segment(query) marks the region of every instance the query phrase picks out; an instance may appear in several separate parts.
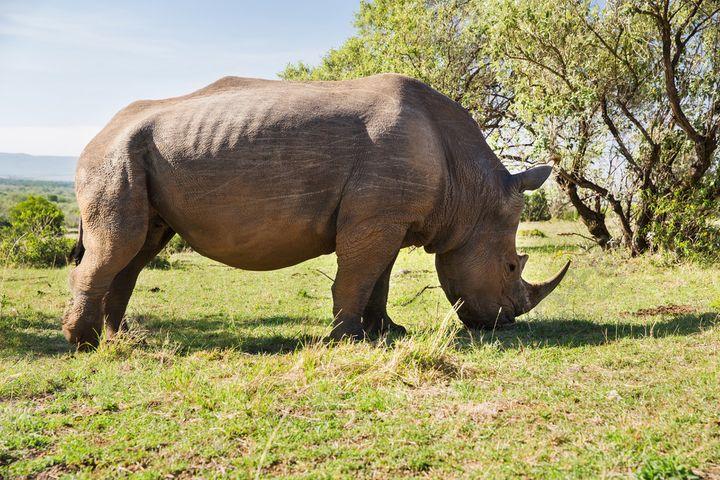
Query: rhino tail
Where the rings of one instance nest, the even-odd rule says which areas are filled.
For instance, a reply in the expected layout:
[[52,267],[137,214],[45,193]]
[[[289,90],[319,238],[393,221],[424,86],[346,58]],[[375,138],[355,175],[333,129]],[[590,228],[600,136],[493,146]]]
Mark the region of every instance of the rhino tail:
[[83,243],[83,236],[82,217],[79,221],[78,233],[78,237],[77,241],[72,250],[69,257],[69,260],[74,262],[76,266],[79,265],[83,257],[85,250]]

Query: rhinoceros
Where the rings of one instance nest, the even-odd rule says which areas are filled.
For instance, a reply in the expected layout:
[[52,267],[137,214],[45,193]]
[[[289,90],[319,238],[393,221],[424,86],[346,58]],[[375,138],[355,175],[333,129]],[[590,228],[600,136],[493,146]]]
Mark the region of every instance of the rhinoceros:
[[436,256],[436,270],[449,302],[461,304],[456,314],[468,328],[495,327],[514,322],[516,316],[529,311],[559,284],[569,265],[549,281],[539,284],[528,283],[520,277],[528,257],[517,253],[515,241],[525,191],[539,188],[551,173],[551,166],[539,166],[517,174],[510,173],[488,146],[475,120],[458,104],[420,81],[393,73],[352,80],[332,82],[296,82],[227,77],[191,94],[170,99],[137,101],[119,112],[82,152],[77,166],[75,184],[81,219],[75,266],[69,277],[73,297],[63,317],[63,331],[69,343],[94,347],[103,331],[110,337],[124,327],[124,314],[139,272],[178,233],[198,253],[233,267],[259,271],[279,269],[334,251],[337,256],[337,273],[332,288],[334,320],[330,337],[356,339],[404,328],[392,322],[386,309],[391,268],[401,248],[420,245]]

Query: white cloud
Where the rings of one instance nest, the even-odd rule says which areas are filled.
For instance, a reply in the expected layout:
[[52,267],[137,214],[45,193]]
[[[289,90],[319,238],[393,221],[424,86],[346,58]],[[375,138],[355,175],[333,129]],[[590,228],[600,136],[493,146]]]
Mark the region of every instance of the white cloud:
[[93,126],[80,126],[64,127],[43,126],[39,127],[0,127],[0,152],[19,153],[24,153],[36,155],[59,155],[78,156],[87,143],[100,131],[101,127]]

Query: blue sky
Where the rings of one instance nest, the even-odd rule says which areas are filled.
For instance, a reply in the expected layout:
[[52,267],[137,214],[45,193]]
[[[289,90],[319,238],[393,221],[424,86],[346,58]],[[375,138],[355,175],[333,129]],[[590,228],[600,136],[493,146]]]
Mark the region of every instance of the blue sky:
[[275,78],[288,62],[303,61],[315,64],[329,48],[339,46],[352,32],[353,15],[360,0],[172,1],[70,1],[0,0],[0,152],[20,152],[39,154],[77,155],[90,138],[124,105],[141,98],[160,98],[187,93],[226,75]]

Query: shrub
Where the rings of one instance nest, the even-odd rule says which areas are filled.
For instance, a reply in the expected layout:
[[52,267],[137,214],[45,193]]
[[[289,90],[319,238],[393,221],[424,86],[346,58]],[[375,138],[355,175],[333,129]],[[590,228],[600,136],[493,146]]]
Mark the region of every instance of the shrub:
[[64,219],[64,214],[57,206],[43,197],[30,195],[26,200],[20,202],[10,209],[9,216],[9,220],[12,228],[22,232],[34,232],[38,234],[52,234],[59,235],[63,233]]
[[44,235],[39,235],[33,232],[20,233],[14,229],[10,229],[3,237],[0,243],[0,252],[6,264],[23,265],[35,267],[58,267],[66,265],[68,261],[68,256],[74,244],[74,240],[60,236]]
[[31,196],[20,202],[10,209],[9,216],[9,221],[0,231],[0,257],[5,264],[25,265],[36,267],[55,267],[65,265],[74,241],[63,237],[64,229],[64,215],[58,207],[43,197]]
[[146,267],[149,269],[166,270],[172,268],[172,264],[169,258],[169,255],[163,251],[162,251],[148,263]]
[[177,253],[189,252],[193,250],[188,243],[178,235],[175,235],[169,242],[165,248],[164,251],[171,255]]
[[559,220],[570,221],[578,221],[580,217],[577,211],[572,207],[566,207],[558,210],[557,214],[551,213],[552,218]]
[[533,229],[529,230],[520,230],[518,233],[519,236],[524,237],[531,237],[546,238],[547,236],[545,233],[538,229]]
[[673,458],[651,458],[645,462],[636,474],[637,478],[643,480],[666,480],[670,479],[679,480],[699,480],[701,477],[693,472],[691,468],[678,462]]
[[524,196],[524,205],[521,217],[521,221],[543,221],[550,220],[551,216],[550,215],[549,205],[544,190],[540,189]]
[[720,215],[720,204],[702,189],[689,196],[675,195],[671,197],[661,199],[656,202],[654,221],[649,227],[648,237],[655,249],[674,255],[676,258],[702,262],[720,262],[717,253],[720,249],[720,229],[715,222]]

